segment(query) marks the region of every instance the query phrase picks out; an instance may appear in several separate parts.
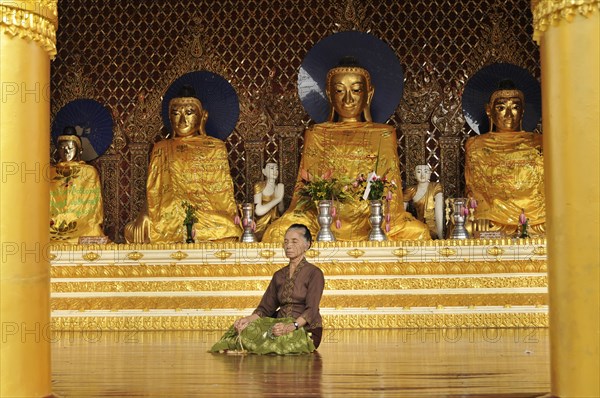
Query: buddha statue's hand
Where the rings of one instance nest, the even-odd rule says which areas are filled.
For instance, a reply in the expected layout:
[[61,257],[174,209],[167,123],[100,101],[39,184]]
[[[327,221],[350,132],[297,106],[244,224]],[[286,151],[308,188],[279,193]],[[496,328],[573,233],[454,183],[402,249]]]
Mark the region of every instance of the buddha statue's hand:
[[151,243],[150,236],[150,231],[151,221],[149,217],[146,209],[145,209],[139,213],[135,220],[128,223],[125,227],[124,235],[127,243]]

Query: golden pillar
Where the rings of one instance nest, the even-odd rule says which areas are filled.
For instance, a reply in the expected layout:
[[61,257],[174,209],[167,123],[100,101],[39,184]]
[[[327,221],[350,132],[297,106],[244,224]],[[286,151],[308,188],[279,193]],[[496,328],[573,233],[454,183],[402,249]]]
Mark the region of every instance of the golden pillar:
[[50,103],[50,60],[56,54],[57,0],[0,0],[0,193],[0,284],[0,324],[2,337],[0,355],[0,397],[42,397],[51,395],[50,350],[49,263],[47,251],[49,240],[49,186],[47,177],[49,161]]
[[543,0],[531,2],[534,18],[534,37],[540,45],[542,77],[545,172],[546,184],[550,309],[551,367],[552,396],[565,397],[600,397],[600,361],[599,356],[600,334],[599,310],[600,259],[600,17],[598,0]]

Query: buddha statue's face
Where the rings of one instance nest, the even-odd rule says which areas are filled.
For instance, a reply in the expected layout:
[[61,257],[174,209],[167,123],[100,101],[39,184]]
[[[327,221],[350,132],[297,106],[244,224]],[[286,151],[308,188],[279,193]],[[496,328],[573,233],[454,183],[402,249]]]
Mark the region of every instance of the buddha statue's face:
[[494,99],[493,103],[486,105],[486,113],[496,127],[497,131],[502,132],[514,132],[520,130],[521,123],[523,115],[523,104],[521,99],[517,96],[502,96]]
[[201,119],[203,113],[201,107],[200,109],[194,104],[173,102],[170,107],[170,119],[173,130],[176,136],[184,137],[192,135],[199,131],[200,127]]
[[417,165],[415,168],[415,177],[417,181],[417,182],[422,183],[427,182],[430,180],[431,172],[431,168],[427,165]]
[[263,168],[263,173],[268,180],[276,180],[278,176],[278,167],[276,163],[266,163],[264,170]]
[[361,115],[370,100],[371,89],[368,85],[364,76],[358,73],[348,72],[344,73],[337,73],[332,77],[327,91],[333,108],[339,117],[339,121],[360,121]]
[[78,158],[79,149],[77,145],[74,141],[70,140],[66,140],[64,141],[60,141],[58,145],[58,151],[59,157],[61,162],[72,161],[77,160]]

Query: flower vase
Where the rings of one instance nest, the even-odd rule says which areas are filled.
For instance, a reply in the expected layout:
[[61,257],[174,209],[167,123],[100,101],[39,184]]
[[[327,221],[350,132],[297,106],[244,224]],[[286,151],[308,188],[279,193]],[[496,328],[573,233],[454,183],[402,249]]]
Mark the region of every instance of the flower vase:
[[243,203],[242,206],[242,219],[243,233],[240,238],[240,241],[244,243],[252,243],[257,241],[255,234],[254,235],[255,223],[253,218],[254,216],[254,203]]
[[450,235],[449,239],[469,239],[469,234],[465,226],[465,222],[467,218],[465,211],[467,204],[467,198],[455,198],[450,200],[452,207],[452,215],[454,222],[454,227]]
[[195,243],[193,235],[193,224],[191,223],[187,223],[186,225],[185,223],[187,237],[186,242],[187,243]]
[[370,200],[370,212],[369,221],[371,226],[371,230],[368,237],[369,241],[386,241],[387,239],[386,235],[382,227],[383,222],[384,218],[381,200]]
[[332,201],[328,200],[322,200],[318,202],[318,221],[320,228],[316,238],[317,242],[318,241],[332,242],[336,240],[334,235],[330,227],[334,218],[331,215],[331,211]]

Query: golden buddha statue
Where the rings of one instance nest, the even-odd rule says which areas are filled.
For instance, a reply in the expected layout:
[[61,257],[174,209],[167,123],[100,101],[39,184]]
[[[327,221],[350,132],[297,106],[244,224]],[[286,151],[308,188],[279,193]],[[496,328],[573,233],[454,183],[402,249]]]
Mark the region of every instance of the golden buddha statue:
[[220,241],[237,240],[243,231],[234,222],[237,210],[225,143],[219,139],[207,135],[205,129],[208,113],[203,107],[191,86],[185,86],[180,94],[169,101],[169,118],[175,137],[157,142],[154,146],[150,159],[146,189],[146,209],[132,222],[125,227],[126,242],[145,243],[170,242],[182,242],[184,238],[183,222],[185,217],[183,205],[184,200],[195,207],[198,221],[194,226],[195,241]]
[[533,234],[538,236],[544,233],[545,225],[544,171],[541,134],[522,131],[522,123],[525,101],[523,92],[517,89],[511,81],[502,81],[497,90],[492,93],[485,107],[490,123],[489,133],[469,138],[466,144],[465,175],[467,196],[475,199],[478,205],[475,214],[476,221],[473,227],[474,231],[499,231],[506,235],[515,235],[519,226],[519,217],[524,210]]
[[432,238],[444,239],[443,230],[444,201],[442,184],[430,181],[432,171],[429,165],[425,164],[415,166],[415,177],[418,183],[409,187],[403,191],[404,207],[407,208],[411,200],[416,210],[418,220],[425,223],[428,227]]
[[[306,131],[304,139],[304,147],[295,190],[288,210],[276,221],[268,227],[263,237],[264,242],[280,242],[289,226],[295,223],[301,223],[308,226],[312,233],[316,235],[319,229],[316,210],[301,208],[298,204],[300,198],[297,190],[302,186],[301,171],[307,171],[314,175],[320,175],[330,171],[335,178],[355,179],[359,174],[366,174],[375,170],[376,163],[381,170],[390,169],[386,177],[401,185],[400,166],[397,153],[396,132],[392,126],[372,122],[370,107],[374,92],[369,72],[352,61],[342,60],[341,65],[330,70],[326,78],[326,93],[331,107],[328,121],[314,126]],[[370,230],[368,201],[357,200],[352,202],[336,203],[338,217],[341,222],[341,228],[332,230],[337,240],[354,241],[367,240]],[[389,240],[406,239],[430,239],[427,227],[413,218],[403,207],[402,193],[398,193],[390,203],[391,227],[387,234]]]
[[57,143],[59,162],[50,168],[50,242],[78,243],[80,237],[89,236],[105,236],[102,229],[103,217],[103,206],[101,188],[101,184],[98,173],[95,167],[80,160],[82,149],[81,139],[75,134],[75,128],[68,126],[58,138]]
[[269,224],[277,219],[283,213],[284,209],[283,196],[284,198],[284,184],[276,182],[279,172],[277,163],[270,162],[261,170],[266,179],[254,185],[254,201],[255,207],[254,211],[256,222],[255,234],[258,240],[260,240],[264,232]]

